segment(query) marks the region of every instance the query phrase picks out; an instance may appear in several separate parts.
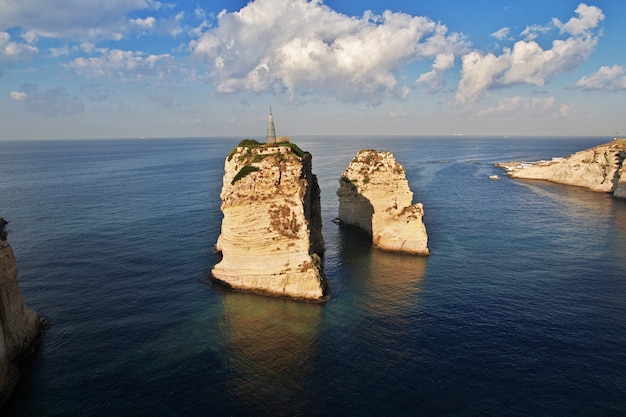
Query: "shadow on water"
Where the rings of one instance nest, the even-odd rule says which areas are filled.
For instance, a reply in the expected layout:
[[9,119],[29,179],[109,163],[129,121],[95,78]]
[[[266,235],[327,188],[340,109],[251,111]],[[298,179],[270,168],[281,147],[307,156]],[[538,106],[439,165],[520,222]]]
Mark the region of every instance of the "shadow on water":
[[413,314],[418,302],[418,296],[427,265],[428,257],[392,253],[372,248],[370,239],[364,234],[351,228],[341,227],[340,233],[341,245],[341,256],[344,267],[344,285],[354,297],[359,299],[358,303],[371,316],[388,320],[393,319],[398,325],[401,318]]
[[218,323],[223,345],[223,366],[227,369],[225,386],[234,403],[241,409],[252,410],[258,415],[294,415],[297,411],[310,406],[311,397],[305,394],[309,391],[310,376],[317,353],[317,341],[323,309],[323,305],[267,297],[243,293],[226,293],[222,299],[223,313]]

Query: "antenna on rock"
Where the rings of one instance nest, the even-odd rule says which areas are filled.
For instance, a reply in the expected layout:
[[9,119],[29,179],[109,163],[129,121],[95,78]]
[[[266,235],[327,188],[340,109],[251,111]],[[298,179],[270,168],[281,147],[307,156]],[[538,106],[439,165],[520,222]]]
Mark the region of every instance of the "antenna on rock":
[[266,134],[266,143],[271,144],[275,144],[276,142],[276,135],[274,123],[272,113],[271,105],[270,104],[269,111],[269,116]]

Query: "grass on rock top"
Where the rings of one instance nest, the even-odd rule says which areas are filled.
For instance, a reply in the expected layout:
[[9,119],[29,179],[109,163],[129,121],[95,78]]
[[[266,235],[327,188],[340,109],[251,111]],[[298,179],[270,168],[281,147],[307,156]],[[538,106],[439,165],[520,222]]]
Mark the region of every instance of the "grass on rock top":
[[293,153],[301,159],[307,153],[304,151],[295,144],[290,142],[284,142],[273,144],[261,143],[253,139],[244,139],[232,150],[228,156],[228,161],[230,161],[241,148],[245,148],[245,151],[239,157],[239,161],[245,161],[246,165],[243,166],[235,176],[231,182],[233,186],[237,181],[251,173],[259,170],[259,168],[249,164],[260,162],[264,159],[272,155],[278,155],[282,161],[282,154],[253,154],[253,149],[262,148],[269,148],[281,146],[290,148]]

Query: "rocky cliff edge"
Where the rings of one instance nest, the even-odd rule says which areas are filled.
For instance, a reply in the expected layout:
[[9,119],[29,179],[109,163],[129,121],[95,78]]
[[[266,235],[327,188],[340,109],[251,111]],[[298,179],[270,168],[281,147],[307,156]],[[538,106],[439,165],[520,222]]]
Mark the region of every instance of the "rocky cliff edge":
[[0,216],[0,406],[8,399],[18,381],[19,374],[17,366],[23,357],[31,353],[43,330],[43,321],[37,313],[27,308],[20,293],[17,273],[16,260],[12,250],[7,241],[7,237],[4,229],[5,221]]
[[427,245],[428,239],[423,219],[424,212],[422,203],[412,204],[413,194],[409,187],[404,168],[390,152],[378,152],[374,150],[360,150],[340,177],[340,186],[337,192],[339,199],[339,221],[343,224],[359,228],[371,236],[373,246],[389,251],[404,253],[426,255],[430,253]]
[[582,187],[599,192],[608,192],[619,198],[626,198],[626,168],[624,162],[626,158],[626,139],[617,139],[607,143],[575,153],[565,158],[556,157],[549,160],[530,162],[514,162],[500,163],[495,165],[506,170],[508,175],[514,178],[545,180],[552,182]]
[[292,143],[269,145],[246,139],[240,143],[226,159],[221,195],[223,216],[221,232],[215,248],[221,255],[221,260],[212,270],[212,279],[234,289],[257,292],[280,296],[319,301],[323,300],[328,292],[321,258],[324,248],[321,226],[320,190],[315,176],[312,172],[312,156]]

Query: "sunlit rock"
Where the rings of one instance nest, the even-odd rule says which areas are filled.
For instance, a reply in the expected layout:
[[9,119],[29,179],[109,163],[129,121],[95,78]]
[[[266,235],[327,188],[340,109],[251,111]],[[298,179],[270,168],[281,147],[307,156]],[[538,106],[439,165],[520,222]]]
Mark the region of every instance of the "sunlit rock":
[[549,160],[530,162],[511,162],[495,164],[497,166],[503,168],[507,171],[508,175],[514,178],[524,179],[545,180],[558,183],[583,187],[593,191],[610,193],[619,198],[626,198],[626,178],[624,164],[626,156],[626,139],[617,139],[607,143],[575,153],[565,158],[556,157]]
[[396,160],[390,152],[378,152],[374,150],[362,150],[356,155],[340,178],[340,186],[337,192],[339,199],[339,220],[342,224],[355,227],[362,230],[371,236],[373,246],[389,251],[424,255],[429,254],[427,233],[423,220],[424,211],[421,203],[412,204],[413,194],[409,187],[404,168]]
[[316,177],[312,172],[312,156],[291,143],[263,144],[248,140],[240,143],[226,159],[221,195],[223,216],[221,233],[215,248],[223,258],[212,270],[212,278],[234,289],[312,300],[323,300],[327,290],[321,257],[324,250],[321,226],[320,191]]

